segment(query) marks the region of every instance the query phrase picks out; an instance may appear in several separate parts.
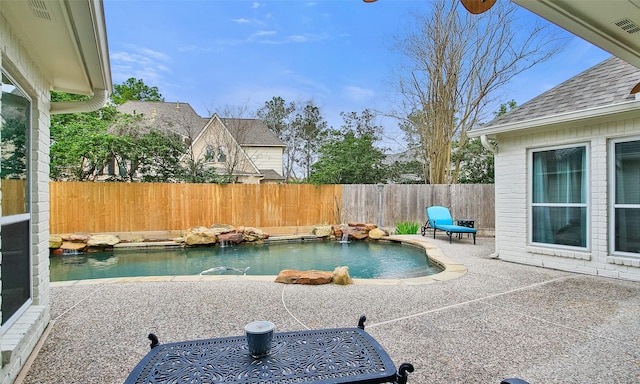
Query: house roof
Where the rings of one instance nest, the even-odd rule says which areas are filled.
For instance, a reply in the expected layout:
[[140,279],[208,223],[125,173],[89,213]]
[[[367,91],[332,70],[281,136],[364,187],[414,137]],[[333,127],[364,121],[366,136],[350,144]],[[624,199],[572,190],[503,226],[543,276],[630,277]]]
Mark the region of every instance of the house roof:
[[483,126],[470,132],[470,136],[475,136],[555,123],[602,115],[615,106],[616,111],[632,108],[638,108],[635,95],[630,94],[631,89],[640,81],[640,69],[616,57],[611,57],[553,88]]
[[[131,114],[142,114],[145,120],[158,129],[196,138],[206,126],[210,119],[199,116],[189,103],[170,102],[128,101],[116,108],[122,113]],[[284,143],[258,119],[219,118],[233,137],[242,146],[273,146],[286,147]]]
[[261,120],[257,119],[225,118],[221,118],[221,120],[225,126],[238,142],[241,146],[274,146],[285,147],[286,145],[270,130],[264,124]]
[[280,175],[279,173],[272,169],[260,169],[259,172],[263,175],[265,180],[285,180],[284,176]]
[[188,136],[194,138],[202,131],[209,119],[199,116],[192,107],[188,103],[172,102],[131,101],[130,101],[128,101],[117,107],[119,112],[127,114],[141,114],[147,123],[160,130],[167,132],[173,132],[184,136]]

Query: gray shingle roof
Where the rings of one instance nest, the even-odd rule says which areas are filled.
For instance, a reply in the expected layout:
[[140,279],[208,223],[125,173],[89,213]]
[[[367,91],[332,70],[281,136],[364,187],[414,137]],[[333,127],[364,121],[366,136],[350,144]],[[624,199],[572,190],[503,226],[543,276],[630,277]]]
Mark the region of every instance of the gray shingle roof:
[[265,126],[261,120],[257,119],[225,118],[221,118],[222,121],[227,129],[234,137],[240,145],[261,146],[285,146],[285,144],[270,130]]
[[118,112],[129,114],[142,114],[146,124],[162,131],[167,132],[173,132],[194,138],[204,127],[208,119],[200,117],[188,103],[170,102],[129,101],[117,107]]
[[572,112],[622,103],[635,100],[635,96],[630,94],[631,89],[640,81],[640,69],[615,57],[611,57],[525,103],[510,112],[495,119],[481,128],[485,128],[555,115],[563,113]]
[[[148,125],[163,131],[168,131],[195,138],[202,130],[210,119],[199,116],[188,103],[170,102],[128,101],[117,107],[118,112],[129,114],[142,114]],[[258,119],[221,118],[221,120],[240,145],[267,146],[287,146]]]

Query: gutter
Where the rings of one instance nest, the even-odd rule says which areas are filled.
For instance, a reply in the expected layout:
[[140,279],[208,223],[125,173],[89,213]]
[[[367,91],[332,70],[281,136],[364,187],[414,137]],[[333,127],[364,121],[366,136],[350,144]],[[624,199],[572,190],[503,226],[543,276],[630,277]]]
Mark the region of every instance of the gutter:
[[75,113],[90,112],[97,110],[104,106],[107,102],[109,98],[109,91],[104,89],[94,89],[94,94],[90,99],[85,101],[65,102],[52,102],[50,106],[50,115]]

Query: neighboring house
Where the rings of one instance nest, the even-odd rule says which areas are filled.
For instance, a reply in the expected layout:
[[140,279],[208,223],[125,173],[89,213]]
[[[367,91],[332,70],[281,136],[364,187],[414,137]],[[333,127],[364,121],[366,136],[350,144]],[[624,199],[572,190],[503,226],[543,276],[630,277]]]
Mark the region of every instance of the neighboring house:
[[557,269],[640,281],[640,99],[630,92],[640,79],[640,70],[618,58],[612,57],[561,84],[482,127],[470,132],[470,137],[481,137],[489,148],[488,139],[496,140],[495,157],[496,251],[501,259]]
[[[118,111],[128,114],[137,114],[142,115],[144,126],[181,135],[187,144],[191,146],[194,161],[204,161],[206,167],[215,169],[217,173],[234,177],[240,183],[254,184],[284,182],[282,162],[285,144],[258,119],[221,118],[216,114],[209,118],[200,117],[189,104],[176,102],[157,102],[129,101],[118,107]],[[185,157],[184,161],[190,160]]]
[[[50,321],[49,270],[49,129],[51,114],[92,111],[102,107],[111,93],[111,81],[103,7],[100,0],[51,1],[0,1],[0,86],[2,94],[0,101],[0,167],[1,173],[0,184],[2,194],[0,202],[0,246],[1,310],[0,343],[2,350],[0,383],[13,383]],[[51,89],[66,92],[93,96],[88,101],[72,103],[50,103]]]

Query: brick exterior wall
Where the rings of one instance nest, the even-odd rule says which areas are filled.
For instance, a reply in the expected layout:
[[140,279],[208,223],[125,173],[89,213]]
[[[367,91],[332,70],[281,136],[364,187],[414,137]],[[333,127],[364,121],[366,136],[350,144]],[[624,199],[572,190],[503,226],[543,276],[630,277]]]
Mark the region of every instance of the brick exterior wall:
[[[613,139],[638,137],[640,130],[640,111],[632,114],[620,115],[594,121],[566,124],[543,130],[529,131],[525,134],[510,133],[497,136],[499,149],[495,159],[496,178],[495,193],[496,215],[496,249],[501,259],[526,264],[567,271],[640,281],[640,258],[613,256],[609,255],[609,182],[613,182],[609,173],[609,140]],[[590,244],[587,251],[578,251],[560,247],[531,245],[529,241],[530,195],[530,177],[529,150],[568,144],[587,144],[589,189],[588,204],[590,211],[588,218],[590,223],[589,236]]]
[[0,370],[0,383],[12,383],[18,375],[39,340],[50,320],[49,305],[49,254],[48,249],[49,227],[49,101],[49,85],[40,71],[26,54],[26,50],[21,45],[4,16],[0,12],[0,68],[14,79],[25,93],[29,94],[32,103],[31,130],[30,134],[31,146],[31,171],[32,255],[32,304],[8,329],[4,329],[0,337],[0,344],[2,348],[2,366]]

